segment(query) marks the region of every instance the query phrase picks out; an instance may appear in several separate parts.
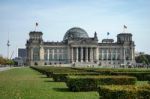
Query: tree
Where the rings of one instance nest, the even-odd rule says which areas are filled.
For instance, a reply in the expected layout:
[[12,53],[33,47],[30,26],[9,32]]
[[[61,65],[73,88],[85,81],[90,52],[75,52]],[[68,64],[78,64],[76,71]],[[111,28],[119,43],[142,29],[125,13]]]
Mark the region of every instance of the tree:
[[0,64],[3,65],[14,65],[14,61],[10,59],[7,59],[1,56],[0,57]]
[[140,63],[147,64],[147,66],[150,62],[150,55],[146,56],[148,55],[141,55],[135,58],[135,59],[137,63]]
[[1,55],[0,57],[0,63],[1,65],[5,65],[6,61]]

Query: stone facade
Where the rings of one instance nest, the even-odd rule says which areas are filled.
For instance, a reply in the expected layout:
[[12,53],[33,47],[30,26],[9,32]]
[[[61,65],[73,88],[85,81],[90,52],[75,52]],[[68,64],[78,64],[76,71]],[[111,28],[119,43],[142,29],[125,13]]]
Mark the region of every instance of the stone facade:
[[117,35],[117,40],[115,43],[113,39],[104,39],[99,44],[97,34],[95,31],[94,36],[95,37],[89,37],[86,31],[80,28],[76,27],[73,28],[69,29],[66,33],[63,39],[63,41],[59,42],[44,42],[42,38],[43,33],[42,32],[34,31],[30,32],[29,35],[30,37],[26,44],[27,54],[27,64],[32,66],[35,65],[41,65],[39,66],[48,65],[56,65],[65,64],[69,66],[85,66],[89,65],[92,66],[111,67],[118,67],[122,65],[130,65],[135,63],[135,54],[134,56],[135,50],[135,45],[133,40],[132,42],[132,34],[130,33],[121,33]]

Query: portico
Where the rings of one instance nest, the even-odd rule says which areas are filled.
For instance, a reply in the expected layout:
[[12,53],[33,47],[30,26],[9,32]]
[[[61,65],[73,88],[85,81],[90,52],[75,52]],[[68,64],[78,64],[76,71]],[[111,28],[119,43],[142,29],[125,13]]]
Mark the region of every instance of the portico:
[[71,54],[70,52],[71,56],[71,62],[74,63],[74,62],[78,63],[91,62],[92,63],[97,61],[96,58],[96,50],[97,48],[96,47],[86,46],[74,46],[72,47],[71,48]]

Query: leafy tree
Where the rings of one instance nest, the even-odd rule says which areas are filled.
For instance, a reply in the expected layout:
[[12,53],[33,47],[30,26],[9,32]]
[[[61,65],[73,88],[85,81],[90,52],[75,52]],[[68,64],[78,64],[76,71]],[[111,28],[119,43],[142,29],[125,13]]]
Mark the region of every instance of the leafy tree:
[[7,59],[1,56],[0,57],[0,64],[3,65],[14,65],[14,61],[10,59]]
[[135,59],[137,63],[149,64],[150,62],[150,55],[141,55],[135,58]]

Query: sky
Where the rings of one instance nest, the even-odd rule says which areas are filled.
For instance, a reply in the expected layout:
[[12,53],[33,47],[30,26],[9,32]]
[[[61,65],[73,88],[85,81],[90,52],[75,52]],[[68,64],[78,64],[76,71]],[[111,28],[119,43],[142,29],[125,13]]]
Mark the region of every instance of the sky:
[[29,32],[35,30],[35,23],[38,22],[38,26],[37,30],[43,32],[43,37],[44,41],[62,41],[65,34],[67,30],[73,27],[79,27],[83,28],[87,32],[90,37],[94,37],[94,33],[96,30],[98,37],[100,43],[102,39],[107,38],[107,32],[111,33],[108,38],[112,38],[116,41],[117,34],[123,32],[123,25],[127,26],[126,32],[133,33],[133,39],[136,45],[135,50],[139,52],[144,52],[150,54],[150,44],[149,46],[150,38],[150,0],[0,0],[0,55],[7,57],[7,42],[9,37],[10,43],[10,56],[15,57],[17,56],[17,48],[25,48],[26,40],[29,39]]

